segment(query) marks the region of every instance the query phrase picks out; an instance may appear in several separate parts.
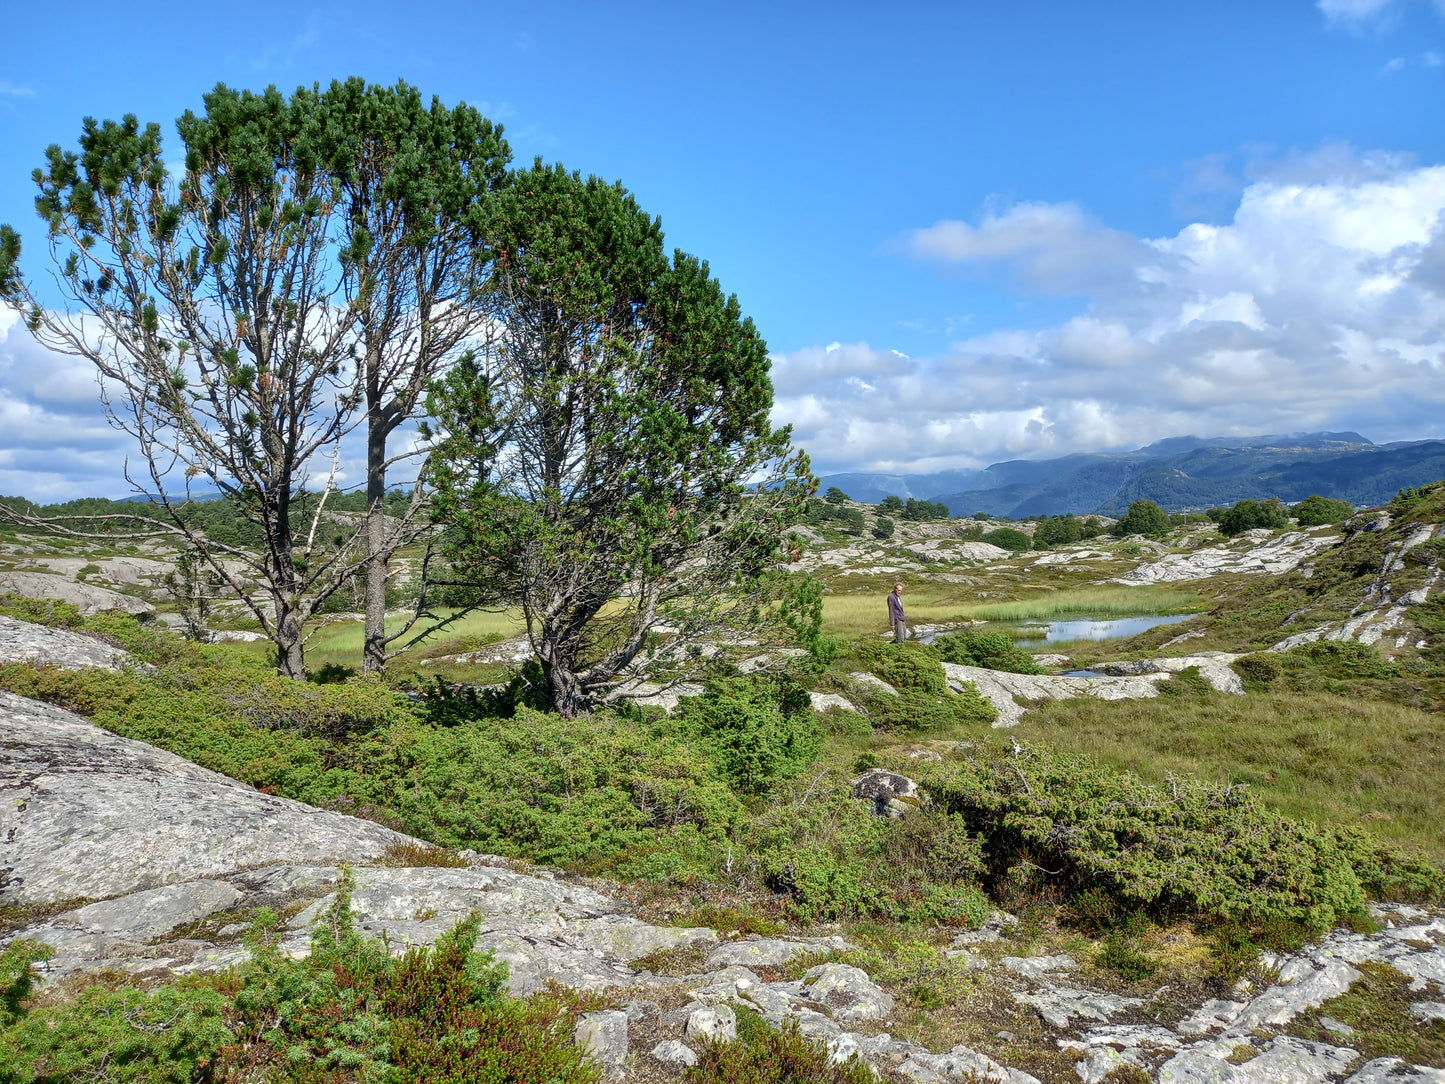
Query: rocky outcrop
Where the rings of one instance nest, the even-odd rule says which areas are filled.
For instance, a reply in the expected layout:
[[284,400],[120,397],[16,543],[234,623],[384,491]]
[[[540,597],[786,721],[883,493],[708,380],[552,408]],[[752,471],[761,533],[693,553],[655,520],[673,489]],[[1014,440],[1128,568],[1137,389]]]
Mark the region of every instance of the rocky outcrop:
[[1167,554],[1154,561],[1142,564],[1115,581],[1126,584],[1170,583],[1204,579],[1225,574],[1281,574],[1292,570],[1308,559],[1336,544],[1341,538],[1334,528],[1315,528],[1307,531],[1292,531],[1272,537],[1268,531],[1251,531],[1241,537],[1245,548],[1207,547],[1188,553]]
[[1232,663],[1241,656],[1222,652],[1204,652],[1196,655],[1162,658],[1155,658],[1095,664],[1093,669],[1109,675],[1138,675],[1178,673],[1188,669],[1196,669],[1208,684],[1218,691],[1236,695],[1245,695],[1241,677],[1231,669]]
[[999,716],[992,725],[996,728],[1012,727],[1018,723],[1027,709],[1017,700],[1032,701],[1086,697],[1107,700],[1150,698],[1158,695],[1157,682],[1169,679],[1166,672],[1151,672],[1135,677],[1089,677],[1018,674],[944,662],[943,666],[951,688],[961,692],[963,683],[970,682],[996,707]]
[[[1445,586],[1445,568],[1438,563],[1425,567],[1422,573],[1407,569],[1411,552],[1436,538],[1445,538],[1445,525],[1424,523],[1410,529],[1387,546],[1380,566],[1361,600],[1345,620],[1322,623],[1310,629],[1286,637],[1269,648],[1272,652],[1283,652],[1306,643],[1322,640],[1355,640],[1367,644],[1379,644],[1383,640],[1393,641],[1395,647],[1403,648],[1411,641],[1406,627],[1411,609],[1437,595]],[[1363,519],[1357,517],[1349,522],[1351,529],[1364,532],[1389,529],[1389,515]]]
[[390,845],[416,841],[381,826],[269,795],[149,745],[114,735],[65,710],[0,692],[0,904],[40,904],[76,897],[109,897],[281,860],[304,864],[327,861],[366,862],[383,855]]
[[122,668],[129,659],[127,652],[93,637],[65,630],[0,616],[0,662],[31,662],[71,669],[93,667],[116,670]]
[[59,575],[28,571],[2,571],[0,575],[0,593],[7,593],[27,598],[50,599],[66,602],[76,606],[86,617],[105,610],[119,610],[130,613],[149,613],[155,609],[150,603],[130,595],[88,583],[71,580]]

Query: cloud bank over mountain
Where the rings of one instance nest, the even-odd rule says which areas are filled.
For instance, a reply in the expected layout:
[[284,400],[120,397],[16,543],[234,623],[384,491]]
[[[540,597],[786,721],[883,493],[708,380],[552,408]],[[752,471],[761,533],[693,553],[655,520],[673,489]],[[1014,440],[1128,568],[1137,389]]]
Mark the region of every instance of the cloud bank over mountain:
[[958,342],[938,357],[914,358],[863,343],[811,347],[775,356],[776,420],[791,424],[822,469],[923,470],[978,466],[998,459],[1142,445],[1167,436],[1356,429],[1378,440],[1445,436],[1445,166],[1419,167],[1396,156],[1344,154],[1334,149],[1290,161],[1245,187],[1232,221],[1225,225],[1191,224],[1170,237],[1143,238],[1109,227],[1072,203],[1019,203],[991,209],[976,223],[948,219],[910,232],[900,242],[906,253],[947,273],[1001,275],[1026,294],[1084,298],[1083,312],[1055,327],[993,330]]

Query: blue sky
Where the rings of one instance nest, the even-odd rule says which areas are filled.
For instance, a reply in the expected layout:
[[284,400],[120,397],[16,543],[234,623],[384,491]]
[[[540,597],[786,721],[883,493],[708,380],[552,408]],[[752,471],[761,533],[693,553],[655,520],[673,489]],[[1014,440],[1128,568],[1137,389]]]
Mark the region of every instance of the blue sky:
[[[1166,435],[1357,428],[1379,441],[1445,435],[1445,124],[1445,0],[1215,0],[1200,3],[826,4],[412,4],[68,5],[62,22],[38,4],[0,6],[0,219],[23,229],[32,276],[44,251],[28,177],[49,142],[73,143],[82,117],[134,113],[167,125],[214,84],[283,88],[355,74],[477,104],[503,123],[519,161],[539,155],[625,182],[662,221],[670,242],[708,259],[775,350],[779,421],[791,421],[820,469],[934,469],[1148,442]],[[89,405],[88,375],[45,355],[0,313],[0,490],[41,496],[114,491],[123,442]]]

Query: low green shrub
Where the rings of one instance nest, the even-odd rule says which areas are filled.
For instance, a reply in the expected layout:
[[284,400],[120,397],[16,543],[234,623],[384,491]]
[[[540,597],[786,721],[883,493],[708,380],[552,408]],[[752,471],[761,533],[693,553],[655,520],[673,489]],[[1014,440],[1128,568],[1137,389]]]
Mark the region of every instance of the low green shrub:
[[1293,648],[1284,658],[1285,666],[1306,665],[1320,677],[1341,680],[1390,678],[1398,672],[1398,664],[1388,659],[1372,646],[1353,640],[1320,640]]
[[947,693],[947,679],[937,657],[927,646],[916,642],[900,644],[866,640],[858,643],[853,650],[853,655],[864,668],[900,691],[909,689],[937,695]]
[[1108,771],[1086,758],[1019,746],[1010,751],[992,749],[954,758],[924,771],[921,780],[941,812],[957,819],[977,841],[986,870],[985,883],[998,892],[1052,893],[1064,899],[1092,888],[1107,894],[1126,912],[1257,924],[1285,920],[1317,929],[1360,912],[1369,897],[1436,898],[1445,888],[1445,877],[1423,859],[1384,845],[1357,829],[1316,827],[1272,813],[1236,788],[1176,778],[1164,786],[1150,786],[1131,773]]
[[189,1084],[193,1081],[211,1079],[216,1055],[236,1038],[224,1020],[229,1006],[223,994],[200,985],[166,985],[152,992],[128,986],[117,989],[95,984],[81,991],[75,1000],[30,1011],[0,1034],[0,1084],[54,1084],[92,1080],[154,1084]]
[[678,726],[693,735],[718,766],[719,771],[737,790],[752,794],[760,793],[780,780],[792,778],[817,759],[823,737],[807,691],[785,677],[741,677],[710,680],[701,696],[683,699],[675,714]]
[[232,975],[185,979],[150,991],[100,982],[83,989],[75,999],[23,1013],[0,1031],[0,1083],[47,1084],[86,1080],[180,1084],[211,1080],[261,1080],[299,1083],[417,1081],[469,1084],[478,1081],[545,1081],[560,1084],[591,1084],[600,1078],[571,1040],[573,1006],[552,993],[516,1001],[501,993],[507,970],[487,953],[474,952],[480,921],[474,915],[427,947],[394,958],[387,943],[363,936],[353,926],[349,880],[313,925],[310,957],[297,961],[276,948],[277,914],[262,910],[248,938],[252,958]]
[[791,1021],[782,1031],[769,1027],[758,1018],[745,1026],[740,1015],[738,1040],[733,1042],[707,1042],[703,1044],[697,1064],[688,1068],[682,1078],[688,1084],[849,1084],[873,1084],[874,1075],[867,1063],[856,1057],[837,1064],[831,1063],[827,1048],[802,1036]]
[[896,644],[865,640],[854,647],[853,656],[860,665],[898,690],[896,697],[871,687],[856,689],[849,693],[866,710],[873,727],[886,730],[942,731],[958,725],[992,722],[997,712],[972,684],[966,684],[962,693],[952,693],[938,657],[929,646],[918,643]]
[[972,683],[966,683],[962,694],[945,693],[941,695],[924,693],[913,689],[900,690],[898,696],[890,696],[880,691],[866,689],[856,695],[867,712],[874,728],[885,731],[906,730],[921,733],[944,732],[961,725],[991,723],[997,716],[996,708],[980,694]]
[[185,653],[152,672],[70,671],[17,664],[0,667],[0,687],[76,711],[117,734],[146,741],[265,791],[380,821],[445,847],[467,847],[561,865],[594,860],[665,840],[676,847],[721,839],[741,817],[744,809],[718,764],[677,722],[608,711],[570,721],[520,707],[512,718],[469,718],[458,707],[445,725],[430,725],[426,710],[367,677],[321,686],[279,678],[261,660],[219,647],[198,647],[163,633]]
[[964,825],[928,809],[917,810],[906,819],[893,821],[875,816],[870,803],[853,799],[848,784],[820,790],[815,784],[792,800],[780,794],[778,804],[753,820],[742,836],[767,888],[786,895],[788,912],[801,921],[871,917],[956,925],[979,925],[990,907],[977,884],[983,868],[978,842],[970,838]]
[[1255,652],[1234,660],[1233,668],[1240,676],[1246,688],[1251,691],[1261,691],[1268,688],[1282,673],[1282,664],[1278,654],[1265,652]]
[[1032,655],[1021,647],[1006,633],[963,630],[955,633],[938,637],[931,646],[933,654],[943,662],[1025,674],[1040,674],[1045,672],[1034,660]]
[[7,1026],[22,1015],[22,1004],[29,996],[35,985],[31,964],[48,959],[54,954],[50,946],[32,940],[20,938],[12,941],[0,952],[0,1027]]

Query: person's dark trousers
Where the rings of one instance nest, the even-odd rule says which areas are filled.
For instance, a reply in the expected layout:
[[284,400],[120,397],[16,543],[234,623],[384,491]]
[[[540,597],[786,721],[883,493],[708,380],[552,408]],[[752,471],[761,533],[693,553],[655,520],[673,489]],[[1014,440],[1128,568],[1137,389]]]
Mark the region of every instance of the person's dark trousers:
[[906,621],[902,619],[894,621],[895,643],[903,643],[908,639]]

